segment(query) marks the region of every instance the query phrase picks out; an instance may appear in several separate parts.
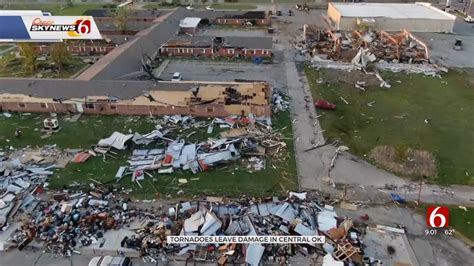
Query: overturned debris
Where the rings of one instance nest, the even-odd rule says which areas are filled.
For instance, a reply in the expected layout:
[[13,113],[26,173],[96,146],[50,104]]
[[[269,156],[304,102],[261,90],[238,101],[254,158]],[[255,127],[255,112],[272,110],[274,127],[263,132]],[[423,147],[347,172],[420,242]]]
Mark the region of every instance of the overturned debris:
[[[173,116],[165,116],[162,122],[156,125],[156,129],[146,134],[135,133],[126,135],[115,131],[110,137],[100,140],[97,146],[93,148],[94,152],[107,154],[113,152],[111,148],[120,149],[125,149],[127,144],[132,142],[136,145],[125,169],[121,166],[116,176],[119,181],[124,175],[131,174],[134,182],[142,180],[148,175],[153,176],[148,172],[155,171],[161,174],[172,173],[177,170],[189,170],[195,174],[226,163],[237,161],[248,171],[257,171],[265,169],[265,156],[277,155],[286,147],[286,143],[280,140],[285,137],[272,129],[270,120],[266,118],[233,116],[224,118],[215,118],[208,123],[194,120],[194,117],[177,115]],[[173,137],[177,130],[208,127],[207,134],[212,134],[213,130],[209,128],[217,126],[225,130],[220,132],[220,138],[210,138],[200,141],[188,141],[190,135],[178,134],[177,138]],[[148,149],[142,146],[152,144],[163,145],[159,148]]]

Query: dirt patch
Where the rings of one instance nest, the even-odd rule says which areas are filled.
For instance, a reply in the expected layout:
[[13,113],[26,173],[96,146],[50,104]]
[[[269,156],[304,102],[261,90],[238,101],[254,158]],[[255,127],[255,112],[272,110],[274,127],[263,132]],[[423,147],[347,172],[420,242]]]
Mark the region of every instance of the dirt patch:
[[411,148],[387,146],[377,146],[371,150],[369,158],[375,161],[379,165],[389,171],[406,176],[413,176],[434,177],[438,176],[436,160],[434,156],[429,151],[411,149]]

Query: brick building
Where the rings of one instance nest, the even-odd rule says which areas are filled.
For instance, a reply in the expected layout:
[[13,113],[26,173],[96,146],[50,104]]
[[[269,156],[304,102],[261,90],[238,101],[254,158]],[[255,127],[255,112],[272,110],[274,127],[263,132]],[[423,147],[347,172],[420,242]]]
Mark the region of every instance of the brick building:
[[222,37],[200,36],[188,37],[190,36],[183,36],[181,37],[170,40],[161,46],[159,50],[161,56],[190,57],[217,57],[240,58],[253,58],[257,57],[266,58],[271,58],[273,55],[273,46],[271,37]]
[[48,79],[0,79],[0,112],[12,112],[77,113],[111,115],[172,115],[176,114],[209,117],[236,115],[247,115],[251,113],[257,116],[271,116],[270,100],[271,94],[271,88],[267,83],[261,82],[160,82],[156,83],[149,81],[92,81]]
[[[66,42],[66,46],[67,49],[71,54],[84,56],[95,55],[105,55],[116,47],[114,43],[107,43],[104,41],[91,41],[87,42],[75,41],[70,42]],[[36,46],[38,53],[43,54],[49,54],[52,48],[53,43],[41,43]]]
[[246,25],[267,26],[271,25],[271,20],[264,11],[249,11],[243,14],[234,14],[232,15],[228,14],[221,17],[217,17],[214,21],[214,24],[221,25],[228,25],[233,26]]

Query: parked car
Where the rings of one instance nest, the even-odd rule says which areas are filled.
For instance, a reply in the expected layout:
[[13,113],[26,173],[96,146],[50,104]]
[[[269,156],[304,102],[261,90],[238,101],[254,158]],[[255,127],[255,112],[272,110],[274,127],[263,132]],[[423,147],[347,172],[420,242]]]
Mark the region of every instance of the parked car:
[[89,266],[131,266],[130,258],[126,257],[121,257],[103,256],[99,256],[101,257],[96,257],[92,258],[88,265]]
[[174,82],[178,82],[182,80],[182,78],[180,72],[175,72],[172,77],[171,81]]
[[191,5],[190,5],[185,8],[189,10],[194,10],[194,7]]
[[315,107],[319,109],[328,110],[334,110],[336,109],[336,105],[332,103],[325,100],[320,99],[315,101]]
[[211,6],[206,6],[206,8],[205,9],[209,11],[213,11],[215,9]]
[[454,48],[452,49],[457,50],[462,50],[462,40],[460,39],[456,39],[454,46]]
[[464,18],[464,22],[465,21],[468,23],[474,23],[474,18],[472,16],[468,15],[468,16]]

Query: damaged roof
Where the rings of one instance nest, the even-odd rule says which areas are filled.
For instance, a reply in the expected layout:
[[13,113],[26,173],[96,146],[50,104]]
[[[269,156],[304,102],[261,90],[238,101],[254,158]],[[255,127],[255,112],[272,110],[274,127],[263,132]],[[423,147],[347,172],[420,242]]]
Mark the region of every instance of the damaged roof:
[[247,12],[242,14],[230,15],[224,15],[223,18],[234,19],[265,19],[266,17],[266,15],[264,11],[249,11]]
[[197,36],[179,35],[181,36],[176,36],[171,39],[162,46],[169,47],[211,47],[214,37],[210,36]]
[[[193,81],[173,82],[161,81],[163,82],[143,81],[102,81],[94,80],[88,81],[72,79],[43,79],[21,78],[0,78],[0,96],[3,94],[15,94],[28,95],[33,97],[59,99],[82,98],[89,96],[105,96],[116,97],[122,99],[127,99],[136,97],[142,95],[151,91],[155,92],[166,91],[179,91],[183,92],[190,91],[198,87],[208,86],[209,88],[215,90],[217,94],[222,90],[222,86],[238,86],[247,91],[254,83],[220,82],[197,82]],[[202,93],[207,92],[202,89]],[[209,93],[213,94],[210,90]]]
[[[270,37],[242,37],[228,36],[226,37],[219,37],[223,39],[223,47],[234,48],[259,49],[272,49],[273,45],[272,38]],[[193,36],[183,35],[174,37],[164,44],[163,47],[211,47],[213,40],[218,37],[208,36]]]
[[224,37],[224,41],[225,45],[232,47],[238,47],[250,49],[272,49],[273,45],[272,44],[272,38],[270,37],[242,37],[230,36],[228,37]]

